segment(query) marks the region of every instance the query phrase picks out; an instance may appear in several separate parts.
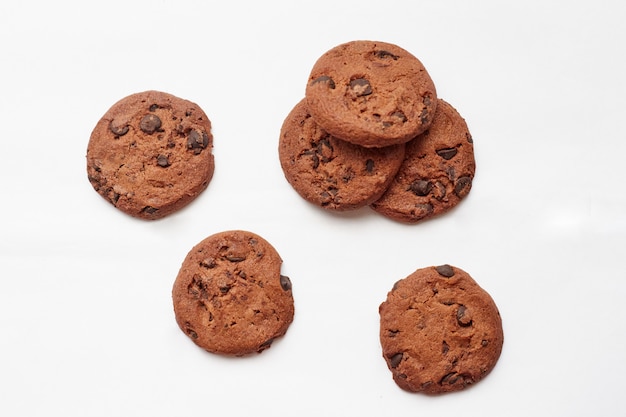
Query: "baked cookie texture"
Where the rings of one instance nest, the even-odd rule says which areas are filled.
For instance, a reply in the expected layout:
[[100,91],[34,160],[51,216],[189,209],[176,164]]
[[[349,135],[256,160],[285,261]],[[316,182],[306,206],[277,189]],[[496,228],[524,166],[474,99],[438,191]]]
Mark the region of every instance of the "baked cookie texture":
[[242,356],[268,349],[275,339],[285,334],[294,317],[294,303],[290,278],[281,274],[282,259],[272,245],[261,237],[251,232],[239,230],[221,232],[208,237],[193,247],[184,260],[173,285],[172,296],[176,321],[181,330],[197,345],[210,352],[230,356]]
[[382,197],[370,205],[375,211],[393,220],[406,223],[415,223],[446,212],[456,206],[471,190],[476,167],[474,152],[473,139],[465,121],[456,109],[442,99],[438,99],[437,109],[432,123],[428,130],[406,144],[405,158],[397,174]]
[[115,103],[100,119],[91,133],[86,155],[88,178],[94,189],[104,198],[121,211],[138,218],[149,220],[162,218],[186,206],[207,188],[214,172],[213,139],[210,120],[201,108],[193,102],[160,91],[146,91],[128,96]]
[[281,130],[279,145],[279,158],[285,177],[302,198],[322,208],[338,211],[357,209],[368,205],[382,196],[398,171],[404,158],[404,144],[393,145],[382,148],[365,148],[336,138],[326,132],[315,122],[307,108],[306,101],[302,99],[292,110],[284,121]]
[[379,308],[380,318],[380,338],[383,356],[398,386],[410,392],[423,392],[427,394],[439,394],[461,390],[483,379],[495,366],[500,356],[504,338],[501,318],[497,307],[490,295],[477,284],[465,271],[451,265],[443,265],[419,269],[395,284]]
[[315,62],[310,73],[305,93],[309,111],[322,128],[335,137],[366,147],[381,147],[407,142],[428,128],[432,120],[437,104],[437,92],[433,81],[422,63],[413,55],[399,46],[390,43],[365,40],[356,40],[336,46],[325,53]]

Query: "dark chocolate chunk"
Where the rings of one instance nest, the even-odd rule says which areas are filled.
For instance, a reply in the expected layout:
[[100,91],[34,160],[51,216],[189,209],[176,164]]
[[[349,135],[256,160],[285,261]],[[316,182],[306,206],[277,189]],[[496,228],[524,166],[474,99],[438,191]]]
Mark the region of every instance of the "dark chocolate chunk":
[[456,318],[459,325],[459,326],[464,327],[468,327],[472,325],[472,320],[471,315],[468,309],[464,305],[460,305],[458,309],[457,310]]
[[403,358],[403,353],[401,352],[399,352],[390,357],[390,364],[392,368],[396,368],[401,362]]
[[246,258],[246,256],[238,255],[226,255],[225,258],[229,261],[235,263],[241,262],[245,260]]
[[112,120],[109,125],[109,128],[112,133],[117,136],[122,136],[129,132],[129,126],[127,125],[119,126],[121,125],[115,125]]
[[197,130],[191,130],[187,138],[187,149],[194,151],[195,154],[198,154],[209,145],[209,138],[206,132],[199,133]]
[[[185,331],[191,338],[196,339],[198,338],[198,335],[196,331],[189,327],[187,327],[186,326]],[[188,323],[184,323],[188,326],[190,326],[190,323],[186,322]]]
[[148,214],[153,214],[158,211],[158,208],[156,208],[151,206],[147,206],[142,209],[142,212],[144,212]]
[[440,384],[451,384],[449,385],[455,384],[460,377],[456,372],[451,372],[447,374],[441,379]]
[[158,155],[157,158],[157,164],[162,167],[166,167],[170,166],[170,163],[167,156],[163,155]]
[[445,149],[440,149],[436,150],[436,153],[441,157],[446,160],[450,160],[451,159],[456,155],[458,151],[457,148],[443,148]]
[[357,78],[350,81],[350,86],[353,91],[357,97],[366,96],[372,94],[372,89],[370,84],[368,80],[363,78]]
[[374,161],[371,159],[367,159],[365,164],[366,168],[366,170],[368,173],[372,173],[374,170]]
[[334,80],[331,77],[324,75],[314,79],[311,83],[311,85],[314,85],[318,83],[325,83],[331,89],[335,89],[335,84]]
[[470,176],[463,176],[459,178],[458,179],[455,185],[454,191],[457,196],[461,198],[467,195],[471,189],[472,179]]
[[442,276],[448,278],[452,277],[454,275],[454,271],[452,267],[447,264],[446,264],[435,267],[436,271]]
[[159,105],[157,104],[153,104],[149,107],[149,111],[152,112],[156,111],[159,107]]
[[429,118],[430,116],[429,111],[427,107],[424,107],[421,112],[420,115],[420,122],[424,125],[428,125],[429,123]]
[[217,266],[216,262],[214,258],[210,257],[211,258],[207,258],[200,262],[200,265],[206,268],[211,269]]
[[140,129],[147,134],[151,134],[157,131],[161,128],[161,121],[159,117],[153,114],[149,114],[144,116],[140,122]]
[[391,115],[392,116],[400,119],[402,123],[408,122],[407,121],[408,119],[403,111],[399,110],[395,110]]
[[430,181],[422,180],[414,180],[409,187],[409,190],[415,194],[417,196],[424,196],[428,195],[431,191],[433,187],[432,183]]
[[274,338],[271,338],[266,341],[262,343],[259,347],[258,353],[270,347],[274,340]]
[[378,58],[382,59],[393,58],[391,59],[396,60],[400,57],[389,52],[384,50],[380,50],[375,52],[375,56]]
[[280,275],[280,284],[283,290],[288,291],[292,289],[292,285],[289,277],[282,275]]

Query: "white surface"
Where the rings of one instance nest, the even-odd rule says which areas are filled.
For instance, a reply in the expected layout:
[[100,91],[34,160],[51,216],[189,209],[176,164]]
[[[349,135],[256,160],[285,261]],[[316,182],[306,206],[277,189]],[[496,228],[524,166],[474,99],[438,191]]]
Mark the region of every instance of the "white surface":
[[[138,2],[4,1],[0,6],[0,139],[1,143],[0,294],[0,416],[175,416],[192,415],[270,416],[453,415],[476,416],[621,416],[626,353],[624,254],[626,235],[623,116],[626,108],[626,3],[619,1],[365,1],[162,1]],[[284,117],[302,96],[310,68],[322,52],[353,38],[394,42],[420,57],[434,79],[440,96],[454,105],[465,118],[475,139],[477,172],[472,192],[457,209],[442,217],[414,226],[396,224],[365,209],[344,216],[324,212],[301,200],[284,179],[277,156],[278,133]],[[115,210],[91,189],[85,170],[85,152],[91,129],[110,105],[126,95],[149,89],[165,91],[199,103],[214,125],[216,172],[208,189],[189,208],[158,222],[137,221]],[[504,319],[505,343],[501,358],[492,375],[465,392],[435,398],[403,392],[394,384],[382,358],[378,338],[378,306],[394,282],[418,268],[447,262],[465,269],[494,297]],[[230,360],[200,351],[175,325],[170,296],[171,286],[184,256],[203,237],[228,229],[246,229],[262,235],[275,246],[284,260],[283,271],[293,282],[297,315],[286,336],[260,355]]]

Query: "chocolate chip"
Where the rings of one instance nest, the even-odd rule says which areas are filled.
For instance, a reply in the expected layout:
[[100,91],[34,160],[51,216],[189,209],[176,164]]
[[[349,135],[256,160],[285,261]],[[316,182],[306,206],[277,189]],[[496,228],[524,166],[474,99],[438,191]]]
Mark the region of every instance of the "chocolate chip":
[[396,368],[401,362],[403,358],[403,354],[404,353],[400,352],[393,355],[389,358],[390,360],[390,364],[391,368]]
[[147,134],[151,134],[159,130],[161,126],[161,121],[159,117],[153,114],[149,114],[144,116],[140,122],[140,129]]
[[200,262],[200,265],[205,268],[211,269],[217,266],[215,259],[211,257],[207,258],[206,258]]
[[486,340],[482,340],[481,342],[481,346],[484,347],[485,347],[490,343]]
[[157,104],[153,104],[149,107],[149,111],[152,112],[156,111],[159,107],[159,105]]
[[270,347],[274,340],[274,338],[271,338],[267,340],[260,345],[258,350],[256,351],[260,352]]
[[[198,335],[196,331],[191,328],[187,327],[185,330],[188,336],[189,336],[194,339],[197,339],[198,337]],[[186,323],[186,325],[189,325],[189,323]]]
[[245,260],[246,258],[246,256],[238,255],[226,255],[225,258],[229,261],[235,263],[241,262]]
[[332,203],[336,203],[337,195],[339,191],[336,187],[332,186],[329,186],[327,190],[321,191],[320,196],[323,200],[321,203],[322,206],[326,206]]
[[129,132],[129,127],[128,125],[124,125],[120,126],[121,125],[115,125],[113,120],[109,123],[109,128],[112,133],[117,136],[122,136]]
[[454,167],[455,166],[449,166],[447,167],[446,167],[445,171],[450,181],[454,182],[456,178],[456,171]]
[[368,80],[363,78],[357,78],[350,81],[350,86],[353,91],[357,97],[366,96],[372,94],[372,89],[370,84]]
[[436,149],[436,153],[441,157],[446,160],[450,160],[451,159],[456,155],[458,151],[457,148],[446,148],[437,150]]
[[147,206],[142,209],[142,212],[149,214],[153,214],[158,211],[158,208],[156,208],[151,206]]
[[311,85],[314,85],[320,83],[326,83],[329,88],[331,89],[335,89],[335,84],[334,80],[330,77],[325,75],[323,75],[311,81]]
[[467,142],[472,143],[473,143],[473,139],[470,133],[469,132],[465,132],[467,133],[465,134]]
[[280,283],[281,287],[284,291],[288,291],[292,289],[292,285],[289,277],[282,275],[280,275]]
[[351,181],[356,175],[356,174],[352,168],[348,167],[349,168],[343,168],[341,171],[341,178],[344,183],[347,183]]
[[396,60],[400,57],[389,52],[384,50],[378,50],[380,51],[376,51],[375,54],[376,57],[382,59],[391,58],[394,60]]
[[420,114],[420,121],[422,125],[428,125],[429,123],[429,119],[430,115],[427,107],[423,108]]
[[196,130],[191,130],[187,138],[187,149],[192,150],[196,154],[198,154],[209,145],[209,138],[207,133],[205,132],[200,133]]
[[312,163],[313,161],[312,167],[313,169],[317,169],[319,166],[320,161],[319,157],[317,153],[313,152],[312,154],[311,152]]
[[463,176],[459,178],[458,179],[455,185],[454,191],[457,196],[461,198],[467,195],[469,192],[471,188],[472,184],[472,178],[469,176]]
[[367,159],[365,164],[366,168],[366,170],[368,173],[372,173],[374,170],[374,161],[371,159]]
[[422,180],[414,180],[409,187],[409,190],[415,194],[417,196],[424,196],[428,195],[431,191],[433,187],[432,183],[430,181]]
[[439,381],[441,385],[445,384],[449,384],[451,385],[456,383],[460,377],[456,372],[452,372],[447,374]]
[[447,354],[450,348],[446,341],[443,341],[442,346],[442,353],[443,355]]
[[157,164],[162,167],[166,167],[170,166],[170,163],[167,156],[163,155],[158,155],[157,158]]
[[454,271],[452,267],[447,264],[446,264],[435,267],[436,271],[442,276],[448,278],[452,277],[454,275]]
[[390,115],[393,117],[399,118],[402,123],[405,123],[408,119],[404,113],[400,110],[396,110]]
[[459,326],[464,327],[468,327],[472,325],[472,320],[470,311],[463,305],[460,305],[458,309],[457,310],[456,318],[459,325]]
[[323,163],[326,163],[332,160],[333,148],[328,137],[326,137],[319,140],[316,151],[319,156],[320,156]]

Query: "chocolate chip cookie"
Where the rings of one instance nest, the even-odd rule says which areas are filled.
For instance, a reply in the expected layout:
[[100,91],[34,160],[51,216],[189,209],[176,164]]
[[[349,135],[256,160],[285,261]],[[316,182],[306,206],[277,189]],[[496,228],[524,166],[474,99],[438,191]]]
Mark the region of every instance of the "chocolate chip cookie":
[[184,260],[174,283],[172,294],[175,315],[179,328],[196,344],[209,352],[233,356],[241,356],[267,349],[275,339],[285,334],[294,317],[294,306],[291,281],[287,276],[281,275],[282,260],[277,252],[266,240],[248,231],[234,230],[218,233],[208,237],[193,247]]
[[210,119],[197,104],[166,93],[155,91],[146,91],[128,96],[115,103],[100,119],[92,132],[87,149],[87,165],[88,179],[99,194],[121,211],[138,218],[153,220],[161,218],[180,209],[188,204],[207,188],[214,171],[213,142]]
[[370,205],[377,212],[396,221],[407,223],[415,223],[448,211],[459,203],[471,190],[476,166],[475,162],[473,140],[465,121],[451,105],[439,98],[436,112],[432,123],[428,130],[406,144],[405,159],[396,176],[387,190],[380,199]]
[[434,83],[422,63],[413,55],[397,45],[378,41],[356,40],[339,45],[329,50],[316,61],[311,71],[306,88],[306,98],[309,110],[316,121],[325,131],[338,138],[366,147],[380,147],[407,142],[429,127],[437,105],[437,95]]
[[305,100],[301,100],[292,110],[284,121],[280,132],[279,149],[279,158],[285,177],[295,190],[306,200],[325,209],[341,211],[354,209],[368,205],[382,195],[399,169],[404,157],[404,143],[381,148],[365,148],[336,138],[324,131],[310,115]]
[[463,270],[449,265],[442,265],[420,269],[395,284],[380,307],[380,338],[383,356],[398,386],[407,391],[437,394],[461,390],[481,380],[493,369],[500,356],[503,344],[502,321],[496,305],[490,295],[484,290]]

